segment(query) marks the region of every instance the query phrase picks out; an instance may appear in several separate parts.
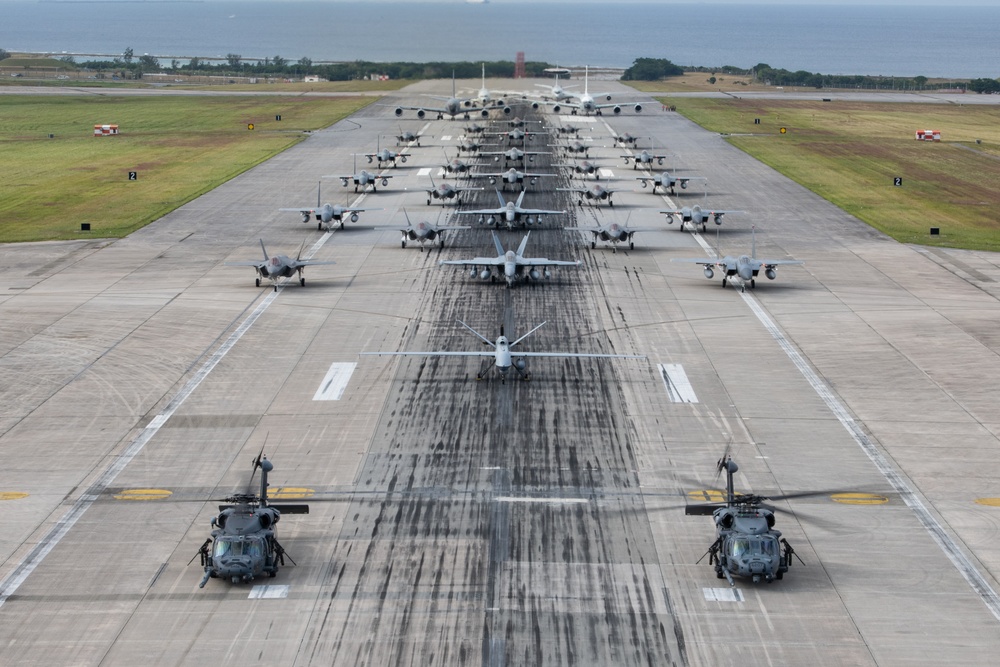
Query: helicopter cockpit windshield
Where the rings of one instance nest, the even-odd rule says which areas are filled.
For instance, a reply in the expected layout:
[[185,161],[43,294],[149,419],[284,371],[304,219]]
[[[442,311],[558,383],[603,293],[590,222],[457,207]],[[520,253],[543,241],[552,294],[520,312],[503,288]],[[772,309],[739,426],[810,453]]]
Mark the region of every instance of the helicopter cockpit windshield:
[[215,541],[213,553],[214,557],[230,557],[246,555],[254,557],[259,557],[263,555],[263,549],[260,539],[242,537],[238,539],[226,538],[220,538]]

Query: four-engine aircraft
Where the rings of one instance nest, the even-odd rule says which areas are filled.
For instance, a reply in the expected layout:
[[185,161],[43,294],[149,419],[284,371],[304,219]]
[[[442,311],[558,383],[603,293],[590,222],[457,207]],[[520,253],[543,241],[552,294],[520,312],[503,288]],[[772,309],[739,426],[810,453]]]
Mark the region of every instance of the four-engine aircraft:
[[[610,108],[616,116],[622,112],[621,103],[597,103],[594,95],[606,97],[610,101],[611,95],[606,93],[594,94],[589,93],[589,67],[585,69],[585,89],[583,94],[579,95],[579,102],[559,102],[549,103],[555,113],[559,113],[563,107],[569,108],[573,116],[582,111],[586,115],[593,113],[596,115],[602,115],[602,110]],[[636,113],[641,112],[642,108],[641,104],[635,102],[634,109]]]
[[545,321],[512,342],[508,341],[501,326],[500,336],[494,341],[490,340],[459,319],[460,324],[474,334],[484,345],[493,347],[493,351],[442,351],[420,352],[362,352],[361,355],[378,356],[447,356],[492,357],[493,362],[484,364],[475,378],[479,381],[495,368],[503,384],[507,376],[512,367],[523,380],[530,380],[530,375],[526,371],[527,363],[525,357],[592,358],[602,358],[645,359],[645,355],[602,354],[561,352],[512,352],[512,349],[545,324]]
[[531,225],[538,221],[541,215],[554,214],[566,214],[565,210],[528,209],[521,206],[526,192],[522,191],[515,202],[506,201],[500,191],[495,190],[501,206],[495,209],[482,209],[463,211],[458,211],[458,215],[480,215],[480,224],[505,225],[508,229],[512,229],[523,220],[525,224]]
[[745,291],[747,282],[753,289],[755,285],[755,278],[762,268],[766,277],[771,280],[776,279],[776,267],[780,265],[800,265],[805,262],[798,260],[783,260],[761,259],[756,258],[755,235],[755,228],[752,227],[752,247],[750,256],[742,255],[735,257],[728,255],[724,257],[714,259],[682,258],[672,258],[671,262],[695,263],[703,266],[704,274],[707,279],[713,279],[715,270],[723,271],[722,288],[726,287],[728,279],[737,275],[742,280],[741,291]]
[[305,279],[303,275],[303,267],[314,265],[334,265],[335,261],[321,261],[301,258],[303,243],[296,258],[292,259],[285,255],[279,255],[269,256],[261,238],[260,243],[264,257],[263,261],[255,260],[248,261],[226,262],[225,266],[251,266],[255,268],[257,275],[255,282],[256,286],[260,286],[261,278],[269,279],[277,292],[279,278],[287,278],[297,274],[301,286],[305,286]]
[[523,256],[530,235],[529,231],[523,238],[517,250],[505,250],[496,233],[491,232],[497,253],[497,257],[477,257],[466,260],[440,260],[439,265],[471,266],[470,276],[494,282],[501,277],[510,289],[517,281],[526,279],[537,280],[550,277],[549,267],[558,266],[579,266],[581,261],[570,261],[550,260],[546,258],[528,258]]
[[[402,115],[405,110],[412,110],[417,112],[417,117],[423,119],[428,111],[436,114],[439,121],[447,115],[452,120],[461,115],[467,120],[471,117],[466,105],[474,98],[457,98],[455,78],[453,72],[452,85],[452,96],[447,98],[438,96],[428,96],[434,99],[444,101],[444,105],[440,107],[422,106],[418,107],[404,106],[397,106],[394,112],[397,117]],[[489,116],[489,109],[480,109],[480,115],[485,118]]]

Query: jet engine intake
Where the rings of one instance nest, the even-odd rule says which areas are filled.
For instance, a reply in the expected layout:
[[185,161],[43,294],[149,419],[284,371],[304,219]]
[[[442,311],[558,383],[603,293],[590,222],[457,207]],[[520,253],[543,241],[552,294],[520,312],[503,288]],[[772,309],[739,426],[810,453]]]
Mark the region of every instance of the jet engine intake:
[[402,108],[398,107],[397,107],[394,112],[397,117],[402,115],[404,110]]
[[612,110],[615,115],[619,115],[621,112],[621,107],[617,105],[615,106],[614,106]]
[[640,113],[642,109],[642,106],[639,104],[635,104],[634,109],[636,113]]
[[489,111],[485,108],[480,111],[481,118],[488,118],[489,116]]
[[423,109],[419,109],[417,112],[417,117],[421,119],[425,118],[426,113]]
[[553,105],[552,110],[553,108],[553,112],[558,114],[561,110],[561,106],[557,104],[555,105]]

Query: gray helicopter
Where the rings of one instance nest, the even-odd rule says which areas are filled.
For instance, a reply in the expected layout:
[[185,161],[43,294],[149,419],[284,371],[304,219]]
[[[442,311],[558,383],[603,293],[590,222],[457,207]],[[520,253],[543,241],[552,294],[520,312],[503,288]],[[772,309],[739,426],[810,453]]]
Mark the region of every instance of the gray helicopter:
[[295,564],[276,539],[276,526],[282,514],[306,514],[309,510],[308,504],[269,504],[267,498],[267,475],[274,467],[261,451],[253,462],[253,471],[261,470],[260,494],[237,494],[226,498],[228,505],[220,505],[220,513],[210,521],[213,529],[210,537],[202,545],[198,553],[205,573],[198,587],[203,588],[210,578],[229,578],[234,584],[246,583],[263,576],[276,577],[280,565],[284,565],[285,558]]
[[781,580],[792,564],[793,557],[798,558],[794,550],[778,530],[774,529],[776,508],[762,504],[767,500],[778,500],[828,494],[832,492],[806,492],[767,497],[734,493],[733,476],[739,468],[729,456],[725,456],[716,464],[719,471],[725,471],[727,476],[726,502],[724,506],[717,504],[686,505],[686,515],[713,515],[717,532],[717,539],[709,548],[705,555],[709,556],[709,564],[714,566],[718,578],[726,578],[731,586],[735,586],[733,576],[748,578],[755,582]]

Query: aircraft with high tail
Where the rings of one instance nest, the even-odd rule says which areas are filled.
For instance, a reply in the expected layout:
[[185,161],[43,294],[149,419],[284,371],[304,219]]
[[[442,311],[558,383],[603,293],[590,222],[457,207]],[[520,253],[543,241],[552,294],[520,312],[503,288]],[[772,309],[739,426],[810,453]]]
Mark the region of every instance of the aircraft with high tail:
[[638,176],[634,179],[641,181],[643,189],[647,187],[651,184],[652,188],[651,192],[657,195],[656,188],[661,188],[665,191],[669,190],[670,194],[677,195],[675,187],[679,185],[681,189],[686,189],[691,181],[697,180],[701,181],[708,180],[704,177],[683,177],[675,176],[666,171],[659,174],[654,173],[650,176]]
[[680,223],[679,230],[683,231],[685,224],[690,224],[696,229],[700,224],[702,233],[707,230],[707,224],[710,220],[714,221],[716,225],[721,225],[723,217],[727,214],[743,214],[745,211],[732,210],[704,209],[701,205],[696,205],[689,207],[683,207],[679,209],[660,210],[659,212],[666,215],[668,224],[673,224],[675,215],[680,218]]
[[[449,116],[451,120],[455,120],[458,116],[462,116],[466,121],[470,119],[469,105],[473,97],[463,98],[457,97],[455,77],[453,72],[452,83],[452,97],[428,96],[434,99],[445,102],[441,107],[427,106],[397,106],[394,112],[397,117],[402,116],[405,110],[416,111],[417,117],[423,119],[428,112],[437,114],[437,120],[442,120],[445,116]],[[479,109],[479,115],[484,118],[489,117],[489,109]]]
[[638,232],[644,232],[665,231],[661,228],[647,227],[629,227],[627,219],[624,225],[616,222],[612,222],[605,225],[598,225],[594,227],[565,227],[564,230],[587,232],[593,235],[590,248],[595,249],[598,239],[611,245],[613,254],[617,252],[618,245],[627,242],[630,249],[634,249],[633,235]]
[[[622,108],[621,103],[597,103],[594,95],[611,100],[611,95],[607,93],[593,94],[589,93],[589,66],[585,70],[585,90],[579,97],[579,102],[548,102],[555,113],[560,113],[564,107],[570,110],[572,116],[582,112],[586,115],[593,113],[601,116],[604,109],[611,109],[615,115],[621,114]],[[639,113],[643,110],[640,103],[626,103],[633,104],[634,112]]]

